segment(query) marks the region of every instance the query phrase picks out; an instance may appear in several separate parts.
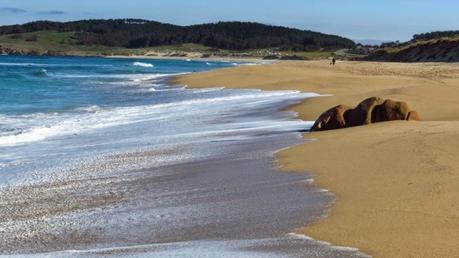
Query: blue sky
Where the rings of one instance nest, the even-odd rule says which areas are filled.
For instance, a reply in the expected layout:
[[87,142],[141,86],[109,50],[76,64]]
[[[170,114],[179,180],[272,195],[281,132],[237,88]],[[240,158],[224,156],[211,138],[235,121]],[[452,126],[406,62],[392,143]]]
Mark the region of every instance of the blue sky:
[[211,22],[236,20],[245,21],[253,21],[319,31],[327,33],[338,34],[354,39],[401,40],[406,40],[416,33],[438,30],[459,30],[459,20],[457,13],[459,9],[459,0],[382,0],[378,1],[368,0],[0,0],[0,24],[13,24],[42,19],[65,21],[90,18],[141,18],[183,25]]

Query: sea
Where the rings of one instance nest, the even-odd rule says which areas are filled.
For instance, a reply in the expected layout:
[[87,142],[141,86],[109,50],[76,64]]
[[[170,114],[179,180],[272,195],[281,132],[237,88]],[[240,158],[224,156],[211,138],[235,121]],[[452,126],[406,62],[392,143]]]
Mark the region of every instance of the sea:
[[172,76],[247,65],[265,65],[259,62],[134,59],[87,57],[56,57],[0,56],[0,253],[9,257],[97,257],[107,255],[117,257],[236,257],[358,257],[363,255],[354,248],[338,247],[297,234],[295,230],[325,216],[334,197],[325,190],[316,188],[310,175],[306,173],[279,173],[275,153],[279,150],[303,142],[301,135],[311,127],[311,122],[299,120],[294,112],[284,111],[286,107],[318,94],[293,91],[273,91],[226,89],[223,85],[202,89],[190,89],[185,85],[174,85],[169,81]]

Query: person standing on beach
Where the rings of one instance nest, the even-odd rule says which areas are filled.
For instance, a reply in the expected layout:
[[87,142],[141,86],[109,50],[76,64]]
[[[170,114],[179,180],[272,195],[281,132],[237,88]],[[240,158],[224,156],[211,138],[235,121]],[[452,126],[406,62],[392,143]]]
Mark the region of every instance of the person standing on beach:
[[336,61],[335,57],[332,57],[332,61],[331,61],[330,65],[335,66],[336,62]]

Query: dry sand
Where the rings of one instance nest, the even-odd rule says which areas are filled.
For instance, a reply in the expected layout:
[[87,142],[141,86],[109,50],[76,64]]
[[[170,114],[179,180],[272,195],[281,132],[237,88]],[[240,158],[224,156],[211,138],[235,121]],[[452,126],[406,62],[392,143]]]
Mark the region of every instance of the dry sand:
[[314,172],[318,186],[328,189],[336,195],[337,201],[333,206],[329,217],[313,225],[298,230],[314,238],[327,241],[337,245],[352,246],[376,257],[459,257],[459,64],[417,64],[350,62],[339,62],[336,67],[330,67],[327,61],[295,62],[291,61],[259,66],[245,66],[177,77],[174,82],[194,87],[209,87],[222,86],[238,88],[256,88],[268,90],[292,89],[334,95],[305,100],[302,104],[293,107],[302,119],[315,120],[323,111],[337,104],[355,105],[366,97],[377,96],[407,101],[411,108],[419,112],[423,122],[390,122],[361,127],[326,132],[306,134],[305,138],[318,140],[282,151],[278,156],[284,169]]

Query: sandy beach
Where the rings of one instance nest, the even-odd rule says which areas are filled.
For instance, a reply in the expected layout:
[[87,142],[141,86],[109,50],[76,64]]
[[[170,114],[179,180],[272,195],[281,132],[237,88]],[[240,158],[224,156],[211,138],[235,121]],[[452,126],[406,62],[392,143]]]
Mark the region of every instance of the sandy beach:
[[290,61],[259,66],[243,66],[181,76],[175,79],[174,83],[197,87],[256,88],[266,90],[297,90],[331,95],[307,100],[293,107],[301,119],[312,121],[328,108],[340,104],[354,106],[367,97],[377,96],[405,101],[421,115],[422,122],[389,122],[362,127],[317,133],[305,134],[304,138],[316,140],[279,152],[278,157],[282,168],[288,171],[308,171],[314,173],[317,186],[330,190],[337,198],[327,218],[297,231],[311,237],[337,245],[355,247],[375,257],[459,257],[459,162],[457,158],[459,151],[459,64],[422,63],[414,64],[357,62],[338,62],[337,67],[331,67],[327,61],[300,62]]

